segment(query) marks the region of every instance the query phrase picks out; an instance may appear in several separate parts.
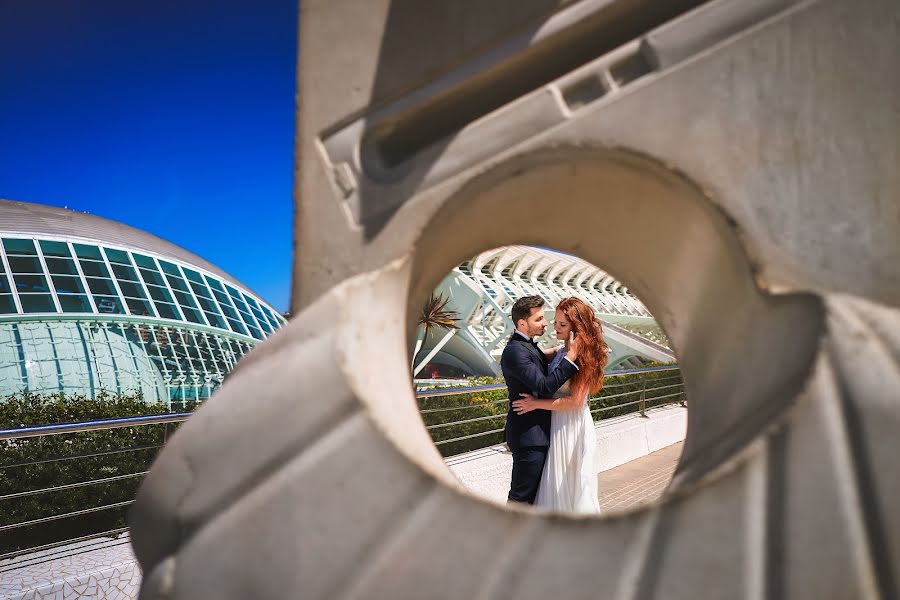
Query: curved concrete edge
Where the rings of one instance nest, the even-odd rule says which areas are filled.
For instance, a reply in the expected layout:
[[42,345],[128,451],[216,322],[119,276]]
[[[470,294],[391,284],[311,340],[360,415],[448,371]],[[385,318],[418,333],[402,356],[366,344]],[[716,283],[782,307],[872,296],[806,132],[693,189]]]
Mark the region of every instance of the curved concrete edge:
[[[687,408],[675,406],[649,410],[645,419],[636,413],[602,421],[596,424],[597,440],[598,473],[620,466],[685,439],[687,428]],[[450,457],[445,460],[447,466],[469,492],[484,499],[502,504],[506,503],[512,469],[512,456],[501,444]]]

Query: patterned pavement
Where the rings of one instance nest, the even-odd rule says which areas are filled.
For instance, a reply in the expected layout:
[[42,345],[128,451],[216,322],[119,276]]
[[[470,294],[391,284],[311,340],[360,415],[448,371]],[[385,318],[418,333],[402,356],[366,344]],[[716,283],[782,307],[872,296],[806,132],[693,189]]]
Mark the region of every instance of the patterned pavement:
[[603,472],[598,475],[599,498],[602,512],[624,510],[655,500],[660,496],[671,479],[684,444],[680,442],[618,467]]
[[102,538],[38,552],[11,560],[0,561],[0,598],[10,600],[69,600],[88,599],[128,600],[137,597],[141,576],[140,570],[135,561],[127,534],[114,539]]

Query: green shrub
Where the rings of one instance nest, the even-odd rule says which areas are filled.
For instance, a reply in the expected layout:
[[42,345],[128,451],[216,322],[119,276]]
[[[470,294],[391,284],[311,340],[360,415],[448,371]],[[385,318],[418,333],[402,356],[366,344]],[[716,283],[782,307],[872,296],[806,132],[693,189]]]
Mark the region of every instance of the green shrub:
[[[503,430],[509,402],[494,402],[507,399],[507,390],[503,389],[417,399],[426,426],[430,427],[465,420],[470,422],[432,428],[428,431],[443,456],[451,456],[503,442]],[[606,379],[604,389],[589,402],[595,421],[635,412],[639,409],[638,401],[642,387],[679,386],[661,390],[645,389],[645,404],[648,409],[663,404],[678,401],[678,397],[662,397],[681,391],[681,376],[678,370],[666,370],[613,376]],[[469,378],[467,386],[502,384],[503,378]],[[474,436],[456,441],[445,441]]]
[[[176,424],[143,426],[0,441],[0,496],[140,473],[148,469],[160,447]],[[146,403],[140,394],[118,394],[102,392],[94,398],[69,394],[17,394],[0,400],[0,428],[14,428],[37,425],[107,419],[165,413],[169,411],[164,403]],[[132,500],[143,476],[135,476],[112,481],[26,496],[0,499],[0,526],[24,522]],[[123,527],[128,505],[8,530],[0,532],[0,554]]]

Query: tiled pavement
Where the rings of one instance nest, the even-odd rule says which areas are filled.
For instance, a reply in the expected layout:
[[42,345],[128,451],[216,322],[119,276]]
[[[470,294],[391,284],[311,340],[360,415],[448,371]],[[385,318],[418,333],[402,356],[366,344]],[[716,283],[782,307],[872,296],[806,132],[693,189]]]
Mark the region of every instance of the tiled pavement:
[[10,600],[65,600],[88,599],[127,600],[137,597],[141,576],[140,570],[135,561],[127,534],[115,539],[101,538],[34,553],[12,560],[0,561],[0,598]]
[[622,510],[655,500],[660,496],[671,479],[682,450],[683,443],[677,443],[638,459],[599,474],[598,479],[599,497],[602,512]]

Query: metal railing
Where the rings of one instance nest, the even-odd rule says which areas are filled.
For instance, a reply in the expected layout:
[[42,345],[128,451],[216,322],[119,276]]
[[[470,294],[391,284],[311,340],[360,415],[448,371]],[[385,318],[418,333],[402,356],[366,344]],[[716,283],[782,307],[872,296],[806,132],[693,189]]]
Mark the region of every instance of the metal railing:
[[[134,489],[147,472],[156,452],[163,446],[175,427],[192,413],[170,413],[69,423],[41,425],[0,430],[0,573],[20,564],[10,559],[26,554],[51,552],[45,556],[60,557],[52,549],[97,538],[121,536],[126,533],[122,511],[134,502],[133,494],[126,498],[98,492],[105,486],[132,485]],[[473,396],[505,390],[502,384],[416,391],[421,414],[435,443],[442,451],[462,442],[476,439],[475,448],[498,443],[489,438],[503,432],[495,426],[506,416],[507,397],[447,406],[420,406],[424,402],[439,403],[442,397]],[[606,375],[606,383],[601,395],[591,400],[591,413],[602,418],[612,413],[636,412],[645,417],[649,407],[685,402],[683,386],[677,366],[614,371]],[[131,456],[146,451],[147,455],[132,461],[138,467],[123,474],[108,466],[83,470],[84,478],[72,481],[37,477],[23,470],[47,466],[54,473],[70,475],[71,468],[52,470],[62,464],[70,465],[94,459],[113,459],[117,469],[123,461],[117,455]],[[58,541],[29,535],[34,528],[43,526],[58,527],[67,521],[92,516],[109,515],[95,520],[105,525],[94,532],[84,530]],[[84,493],[97,489],[97,502],[73,506],[71,494]],[[59,439],[68,442],[56,445],[68,451],[47,455],[46,442]],[[95,435],[95,445],[75,442],[76,437]],[[482,431],[465,430],[480,423],[488,427]],[[147,427],[162,428],[151,436],[147,435]],[[129,428],[130,432],[116,436],[109,433]],[[113,443],[127,438],[135,443],[117,445]],[[21,510],[24,501],[34,503],[26,510]],[[479,408],[488,414],[468,413]],[[28,563],[42,560],[33,554]],[[136,434],[139,429],[145,432],[143,437]],[[57,501],[41,501],[55,496]],[[104,440],[102,431],[110,435]]]
[[[17,556],[39,552],[96,538],[120,536],[128,530],[123,526],[121,512],[134,502],[133,495],[115,487],[125,484],[135,488],[148,471],[156,452],[165,444],[172,430],[171,425],[183,422],[192,413],[170,413],[163,414],[33,426],[0,430],[0,545],[0,574],[7,569],[21,566],[18,562],[2,565]],[[84,535],[72,535],[56,541],[50,528],[69,525],[80,518],[107,525],[80,532],[76,524],[72,530]],[[116,444],[126,439],[133,440],[149,437],[133,435],[133,430],[150,426],[162,427],[151,435],[150,443]],[[124,463],[116,455],[126,455],[141,468],[125,473],[113,473]],[[96,496],[96,502],[72,503],[71,493]],[[82,475],[89,470],[88,477],[69,482],[64,479],[73,473]],[[133,429],[122,435],[104,437],[102,432]],[[94,439],[76,439],[84,434],[94,434]],[[47,449],[52,438],[59,438],[60,442]],[[59,552],[45,555],[51,560],[60,557]],[[91,464],[108,463],[92,470]],[[35,534],[35,528],[45,527],[44,531]],[[144,457],[136,458],[139,452],[148,452]],[[49,468],[49,473],[42,473],[40,468]],[[9,460],[12,454],[19,459]],[[48,482],[48,477],[58,477]]]
[[[447,406],[433,406],[423,407],[421,400],[451,396],[474,396],[480,393],[505,390],[504,384],[454,388],[444,388],[417,392],[416,396],[420,401],[420,412],[436,446],[443,451],[448,445],[480,438],[491,438],[475,443],[465,444],[446,450],[445,457],[499,443],[504,427],[491,427],[491,422],[500,423],[507,415],[506,405],[509,401],[508,397],[497,398]],[[647,408],[673,404],[687,405],[679,369],[675,366],[630,369],[606,373],[604,387],[600,394],[588,400],[596,422],[610,413],[623,414],[637,413],[642,417],[646,417]],[[489,427],[482,431],[467,432],[459,431],[465,435],[454,435],[444,438],[442,433],[456,427],[470,425],[483,422]],[[475,416],[440,420],[440,414],[458,411],[479,411],[492,413]],[[629,381],[608,383],[618,378]],[[672,372],[663,377],[657,376],[664,372]],[[612,391],[628,388],[623,391]]]

